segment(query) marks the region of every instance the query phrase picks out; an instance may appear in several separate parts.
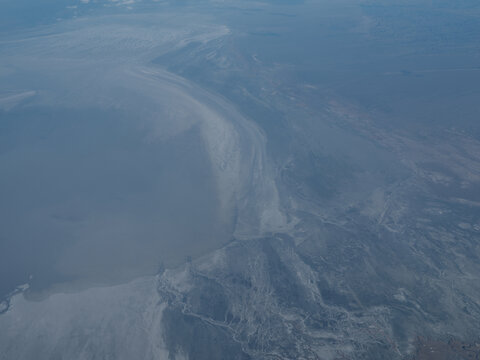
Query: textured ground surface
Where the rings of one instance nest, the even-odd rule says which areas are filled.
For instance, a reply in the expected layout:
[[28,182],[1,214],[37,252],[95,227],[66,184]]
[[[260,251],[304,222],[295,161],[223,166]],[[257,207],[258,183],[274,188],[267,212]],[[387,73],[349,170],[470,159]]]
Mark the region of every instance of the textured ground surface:
[[1,218],[0,247],[0,359],[206,359],[413,359],[417,360],[478,359],[480,351],[480,164],[479,89],[480,9],[474,1],[397,2],[389,7],[375,0],[356,2],[218,2],[80,1],[73,7],[51,5],[50,13],[25,30],[26,17],[4,23],[0,39],[0,164]]

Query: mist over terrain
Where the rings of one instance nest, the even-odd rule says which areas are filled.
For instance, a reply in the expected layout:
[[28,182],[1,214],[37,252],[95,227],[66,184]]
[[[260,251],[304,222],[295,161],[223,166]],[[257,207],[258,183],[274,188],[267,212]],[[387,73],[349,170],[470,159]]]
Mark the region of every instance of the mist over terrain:
[[360,0],[286,1],[0,0],[0,335],[0,359],[470,359],[480,356],[480,13],[480,4],[472,0],[395,1]]

